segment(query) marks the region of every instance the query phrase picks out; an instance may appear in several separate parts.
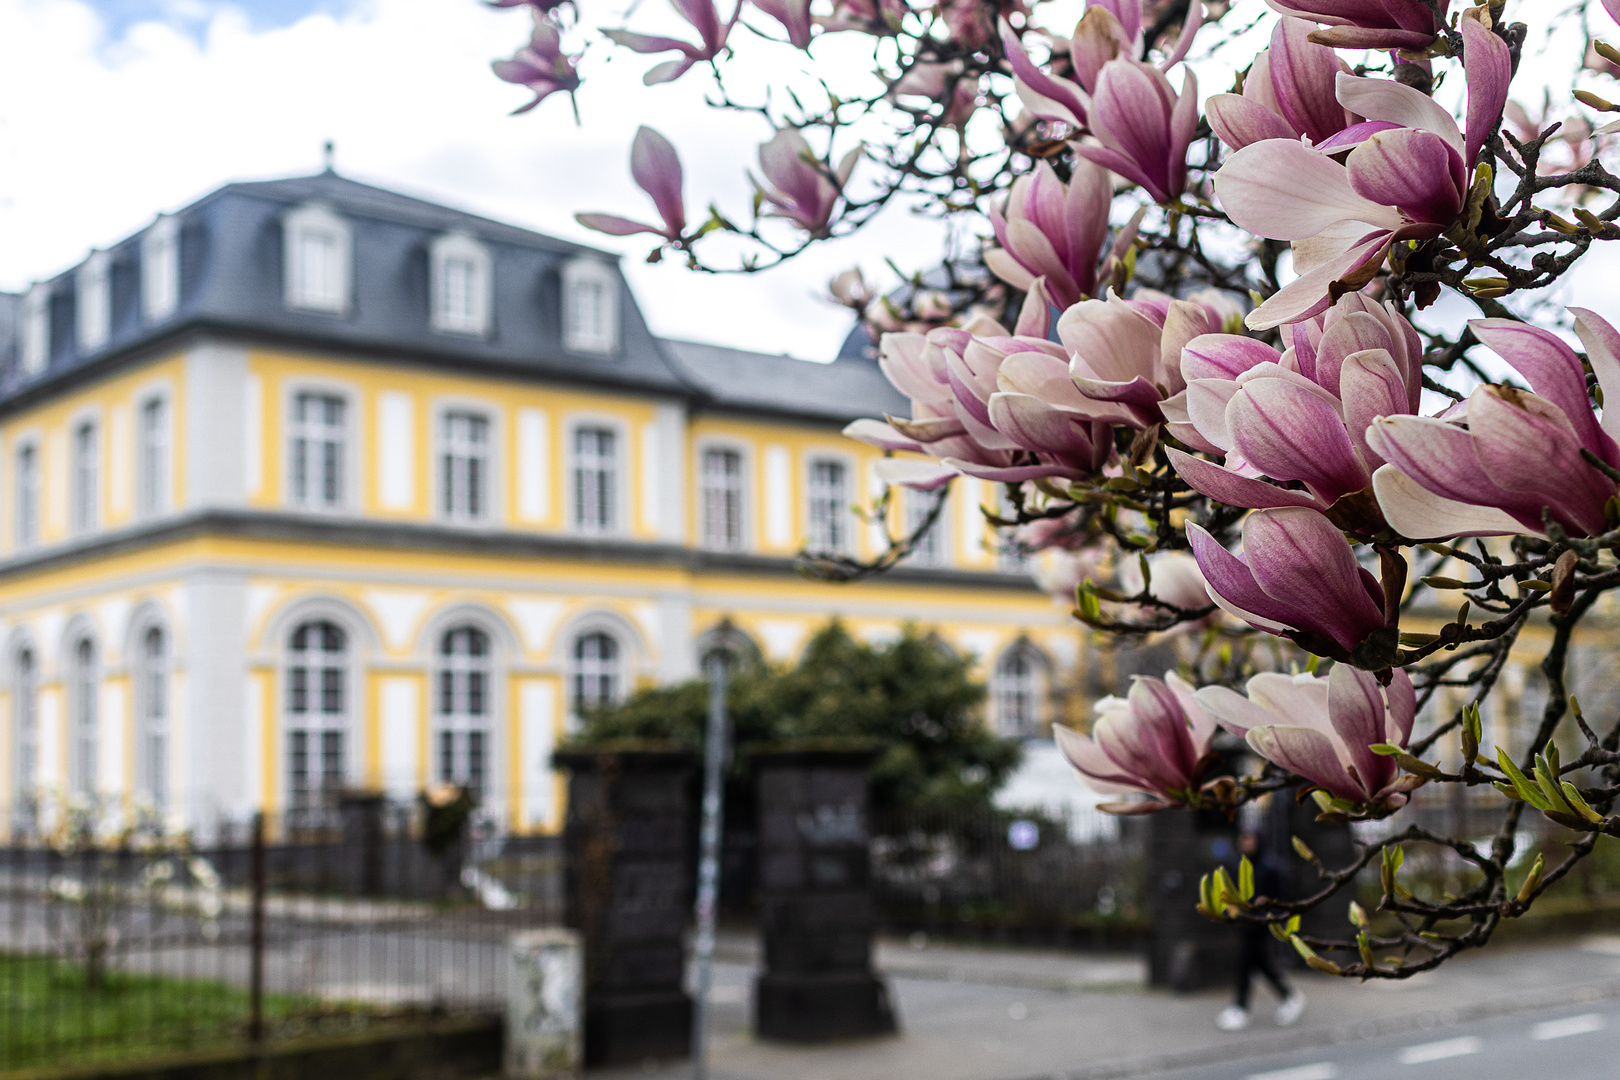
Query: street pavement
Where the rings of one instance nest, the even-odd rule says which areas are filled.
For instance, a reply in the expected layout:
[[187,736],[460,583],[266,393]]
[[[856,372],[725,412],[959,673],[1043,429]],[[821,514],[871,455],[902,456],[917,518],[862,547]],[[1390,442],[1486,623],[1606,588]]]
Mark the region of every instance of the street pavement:
[[[749,997],[756,966],[746,941],[732,940],[722,949],[710,1022],[710,1076],[717,1080],[1108,1080],[1133,1076],[1161,1080],[1361,1080],[1374,1077],[1419,1080],[1620,1077],[1620,938],[1596,936],[1577,942],[1489,949],[1401,982],[1353,983],[1305,972],[1295,976],[1311,1001],[1300,1024],[1286,1029],[1275,1026],[1266,990],[1256,990],[1255,1023],[1244,1033],[1218,1032],[1213,1019],[1228,998],[1225,991],[1175,996],[1143,986],[1141,964],[1133,958],[884,943],[876,961],[888,977],[903,1031],[898,1036],[808,1047],[761,1043],[749,1034]],[[672,1080],[690,1075],[690,1065],[649,1067],[594,1075],[603,1080]]]

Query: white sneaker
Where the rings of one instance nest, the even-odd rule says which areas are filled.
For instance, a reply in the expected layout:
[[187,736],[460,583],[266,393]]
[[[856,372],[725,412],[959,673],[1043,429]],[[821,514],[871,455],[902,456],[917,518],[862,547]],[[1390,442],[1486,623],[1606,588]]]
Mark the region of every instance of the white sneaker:
[[1249,1015],[1247,1010],[1240,1006],[1234,1004],[1226,1007],[1218,1016],[1216,1020],[1217,1027],[1223,1031],[1233,1032],[1242,1030],[1248,1026],[1249,1020]]
[[1300,990],[1294,988],[1278,1006],[1276,1016],[1277,1023],[1281,1026],[1290,1026],[1300,1019],[1306,1004],[1306,998]]

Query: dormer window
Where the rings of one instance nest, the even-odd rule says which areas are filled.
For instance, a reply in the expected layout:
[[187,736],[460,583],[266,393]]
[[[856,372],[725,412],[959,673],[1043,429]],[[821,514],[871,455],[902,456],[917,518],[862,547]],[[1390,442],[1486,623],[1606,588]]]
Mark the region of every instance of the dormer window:
[[491,260],[488,249],[467,234],[453,233],[436,238],[430,250],[432,325],[437,331],[482,336],[488,334],[491,314]]
[[342,315],[348,312],[351,289],[351,232],[349,224],[325,206],[307,205],[289,212],[284,219],[285,247],[285,297],[287,306],[296,309]]
[[27,375],[34,375],[44,371],[48,363],[51,341],[51,291],[49,285],[42,283],[34,284],[23,298],[21,318],[19,325],[19,358],[22,371]]
[[617,345],[618,331],[618,277],[609,266],[595,259],[579,259],[567,265],[563,273],[563,330],[565,347],[572,351],[607,354],[613,352]]
[[86,354],[95,352],[105,345],[110,335],[111,318],[110,259],[105,251],[96,251],[82,264],[76,275],[76,299],[77,339],[79,351]]
[[144,320],[149,323],[160,321],[173,314],[179,304],[180,272],[179,221],[172,216],[163,215],[148,230],[141,241],[141,301]]

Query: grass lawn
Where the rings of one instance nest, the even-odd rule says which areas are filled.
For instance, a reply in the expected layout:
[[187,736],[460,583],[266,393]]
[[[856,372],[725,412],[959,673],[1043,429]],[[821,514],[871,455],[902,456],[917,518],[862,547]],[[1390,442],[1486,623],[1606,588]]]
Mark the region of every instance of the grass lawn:
[[[0,956],[0,1070],[86,1062],[204,1047],[246,1038],[250,1001],[245,989],[210,980],[112,972],[97,989],[87,988],[81,964],[48,958]],[[264,1008],[267,1025],[321,1013],[321,1003],[315,998],[267,993]]]

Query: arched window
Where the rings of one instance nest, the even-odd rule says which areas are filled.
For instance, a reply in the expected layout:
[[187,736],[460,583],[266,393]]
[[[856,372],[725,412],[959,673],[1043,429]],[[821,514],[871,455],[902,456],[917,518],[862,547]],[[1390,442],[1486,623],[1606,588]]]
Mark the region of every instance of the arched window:
[[297,626],[290,637],[287,661],[288,803],[291,810],[308,810],[332,807],[345,778],[345,741],[348,717],[348,657],[345,631],[329,621],[314,621]]
[[1039,734],[1043,718],[1042,711],[1044,664],[1031,646],[1021,643],[1010,648],[998,662],[994,675],[994,693],[997,727],[1002,735],[1010,737],[1025,737]]
[[169,698],[168,653],[164,632],[160,627],[151,627],[143,633],[137,648],[136,689],[136,758],[139,771],[137,790],[148,796],[157,807],[166,808],[168,796],[168,767]]
[[38,675],[34,652],[29,647],[22,647],[14,656],[12,715],[15,750],[14,792],[16,807],[13,829],[14,833],[31,834],[37,826],[37,779],[39,744],[37,703]]
[[78,639],[71,649],[68,694],[70,726],[70,788],[76,793],[89,795],[95,792],[98,773],[98,688],[95,645],[89,637]]
[[573,650],[572,698],[575,711],[616,702],[622,699],[624,685],[622,651],[619,641],[608,633],[597,631],[584,634],[576,639]]
[[436,707],[435,758],[434,775],[437,782],[463,785],[480,799],[485,791],[489,775],[491,693],[492,684],[490,636],[475,627],[463,626],[446,632],[440,642]]

